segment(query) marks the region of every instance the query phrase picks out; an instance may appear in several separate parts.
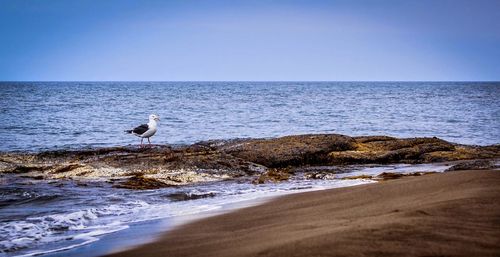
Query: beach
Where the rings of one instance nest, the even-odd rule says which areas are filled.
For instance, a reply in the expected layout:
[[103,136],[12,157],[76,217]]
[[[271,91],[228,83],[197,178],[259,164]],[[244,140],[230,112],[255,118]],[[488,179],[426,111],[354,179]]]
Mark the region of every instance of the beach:
[[157,241],[134,249],[108,256],[500,256],[500,171],[455,171],[400,179],[352,187],[302,193],[280,197],[268,203],[205,219],[181,226],[167,233]]

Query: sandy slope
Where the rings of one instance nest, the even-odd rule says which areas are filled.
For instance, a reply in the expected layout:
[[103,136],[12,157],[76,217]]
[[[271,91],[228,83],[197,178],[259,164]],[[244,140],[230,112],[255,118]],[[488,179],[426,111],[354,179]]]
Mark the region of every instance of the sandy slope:
[[263,205],[239,210],[235,212],[209,218],[185,225],[167,234],[159,241],[113,256],[500,256],[500,171],[459,171],[409,178],[354,187],[304,193],[282,197]]

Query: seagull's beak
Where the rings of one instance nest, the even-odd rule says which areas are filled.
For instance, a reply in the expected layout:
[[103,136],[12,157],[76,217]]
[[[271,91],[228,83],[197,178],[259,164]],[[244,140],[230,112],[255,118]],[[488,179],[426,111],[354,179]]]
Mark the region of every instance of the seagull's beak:
[[155,118],[156,121],[160,121],[160,118],[158,117]]

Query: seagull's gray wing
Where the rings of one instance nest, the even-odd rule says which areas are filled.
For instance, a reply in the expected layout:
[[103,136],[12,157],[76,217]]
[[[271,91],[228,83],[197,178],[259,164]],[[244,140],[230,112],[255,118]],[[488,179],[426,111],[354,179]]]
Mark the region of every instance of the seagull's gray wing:
[[144,134],[149,128],[150,127],[146,124],[143,124],[133,129],[133,133],[140,135]]

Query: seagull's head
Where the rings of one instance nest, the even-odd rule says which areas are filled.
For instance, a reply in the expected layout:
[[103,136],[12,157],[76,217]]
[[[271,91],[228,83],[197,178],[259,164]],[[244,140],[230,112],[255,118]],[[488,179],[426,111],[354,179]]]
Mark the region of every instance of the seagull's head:
[[149,120],[159,121],[160,120],[159,116],[155,114],[151,114],[149,117]]

